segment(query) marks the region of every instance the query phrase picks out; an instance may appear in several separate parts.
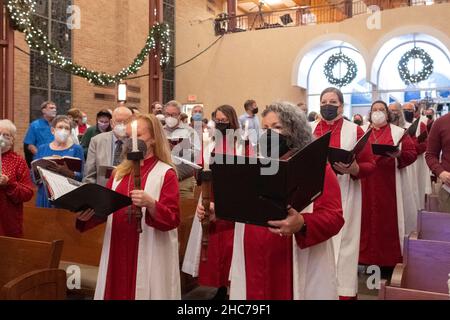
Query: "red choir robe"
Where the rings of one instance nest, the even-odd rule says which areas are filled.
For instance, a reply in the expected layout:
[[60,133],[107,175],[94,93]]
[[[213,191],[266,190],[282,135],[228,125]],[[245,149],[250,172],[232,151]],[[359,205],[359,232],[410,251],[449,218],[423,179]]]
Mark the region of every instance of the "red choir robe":
[[[302,214],[308,229],[305,234],[296,233],[295,237],[289,236],[280,236],[270,232],[268,228],[254,225],[236,223],[243,231],[243,237],[240,239],[235,236],[231,280],[230,299],[245,299],[250,300],[269,299],[286,300],[301,297],[306,299],[310,298],[327,299],[328,295],[324,292],[321,296],[320,278],[324,279],[329,275],[331,280],[322,285],[330,285],[335,280],[334,258],[332,249],[320,248],[323,252],[311,254],[308,259],[303,259],[304,265],[298,267],[294,246],[300,249],[313,248],[322,244],[338,233],[344,223],[342,211],[340,188],[335,175],[330,166],[327,164],[323,194],[314,201],[312,212]],[[296,288],[296,268],[303,275],[304,281],[302,288]],[[318,257],[324,254],[329,254],[328,259],[324,260]],[[313,297],[310,292],[314,290],[319,294]],[[242,252],[240,252],[239,246],[242,246]],[[296,290],[302,290],[300,294]],[[335,297],[337,297],[334,286]]]
[[[97,297],[98,286],[97,282],[96,299],[115,300],[126,300],[158,298],[157,292],[150,292],[154,296],[146,297],[136,297],[138,266],[138,259],[141,236],[137,232],[137,223],[135,218],[128,224],[128,213],[129,207],[125,207],[112,214],[112,226],[109,243],[109,257],[107,261],[106,283],[103,296]],[[144,233],[150,228],[165,233],[176,230],[180,223],[178,179],[174,170],[169,168],[165,173],[160,191],[160,195],[155,204],[155,214],[153,218],[150,214],[145,213],[142,221]],[[148,177],[152,172],[157,164],[161,163],[154,157],[145,160],[141,168],[141,180],[142,186],[146,186]],[[134,188],[133,174],[129,174],[123,178],[117,186],[115,191],[128,196]],[[86,222],[77,221],[76,225],[77,229],[83,232],[88,230],[105,221],[94,217]],[[114,176],[109,179],[106,188],[113,189]],[[170,295],[162,299],[168,299],[177,298]],[[99,270],[99,278],[102,276]],[[162,292],[167,288],[161,288]],[[175,262],[178,263],[178,257]]]
[[[209,238],[206,261],[201,260],[200,253],[200,245],[202,229],[197,217],[195,217],[193,223],[182,268],[182,271],[191,275],[197,277],[200,285],[219,288],[224,287],[229,285],[229,274],[233,249],[234,229],[234,222],[217,219],[209,224]],[[253,155],[254,151],[249,144],[234,143],[234,146],[227,145],[224,140],[215,145],[213,151],[217,154],[240,154]],[[198,202],[201,203],[201,196]]]
[[23,203],[31,200],[34,192],[33,185],[31,180],[30,173],[25,160],[16,153],[12,151],[7,151],[1,155],[2,157],[2,174],[7,176],[9,180],[6,186],[0,186],[0,236],[15,237],[23,237]]
[[[402,246],[404,231],[404,214],[402,201],[396,200],[403,199],[401,193],[403,188],[399,186],[401,177],[397,173],[414,162],[417,156],[414,143],[408,135],[401,143],[401,155],[398,159],[374,155],[376,168],[372,175],[362,179],[362,218],[359,263],[366,265],[375,265],[391,267],[402,261]],[[403,133],[403,129],[389,124],[379,129],[374,128],[368,142],[371,143],[395,145]],[[392,130],[395,130],[397,137],[393,135]]]
[[[357,176],[344,175],[338,174],[338,180],[341,190],[343,212],[345,223],[340,233],[333,238],[333,242],[337,267],[338,289],[338,294],[342,297],[353,297],[357,295],[358,287],[358,263],[360,238],[361,214],[361,188],[360,179],[366,177],[375,170],[375,164],[369,143],[365,147],[355,158],[359,166],[359,172]],[[319,137],[331,130],[330,147],[339,148],[347,150],[351,150],[359,139],[364,135],[363,129],[355,124],[342,118],[330,124],[323,120],[316,124],[313,124],[314,136]]]

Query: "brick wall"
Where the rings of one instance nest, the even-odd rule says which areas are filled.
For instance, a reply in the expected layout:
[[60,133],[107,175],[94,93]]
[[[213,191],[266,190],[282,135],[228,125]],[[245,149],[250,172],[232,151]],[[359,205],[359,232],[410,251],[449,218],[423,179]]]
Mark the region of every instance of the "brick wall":
[[[129,65],[142,48],[145,43],[148,33],[148,0],[83,1],[75,0],[74,4],[79,6],[81,10],[81,29],[73,31],[73,61],[90,69],[114,74]],[[15,50],[15,107],[14,119],[18,129],[17,143],[15,147],[17,151],[22,152],[22,142],[29,123],[29,69],[29,56]],[[87,112],[90,124],[95,124],[95,114],[102,108],[114,109],[117,105],[116,98],[112,101],[94,99],[96,93],[116,95],[116,88],[101,88],[88,83],[84,78],[72,77],[72,90],[73,106]],[[140,93],[129,92],[129,97],[140,98],[140,103],[133,102],[128,104],[139,106],[142,111],[148,110],[148,77],[127,81],[129,85],[140,88]],[[22,33],[15,32],[16,46],[29,51]],[[148,63],[145,63],[138,75],[148,74]]]

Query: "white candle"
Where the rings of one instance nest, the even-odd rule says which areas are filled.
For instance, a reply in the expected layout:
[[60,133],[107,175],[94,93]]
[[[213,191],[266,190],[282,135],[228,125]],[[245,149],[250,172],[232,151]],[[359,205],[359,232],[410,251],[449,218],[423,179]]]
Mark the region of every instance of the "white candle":
[[134,120],[131,125],[132,129],[132,152],[138,152],[139,150],[138,151],[137,134],[137,122],[138,121]]
[[204,169],[205,171],[210,170],[209,165],[210,160],[209,145],[210,141],[208,133],[203,133],[203,161]]

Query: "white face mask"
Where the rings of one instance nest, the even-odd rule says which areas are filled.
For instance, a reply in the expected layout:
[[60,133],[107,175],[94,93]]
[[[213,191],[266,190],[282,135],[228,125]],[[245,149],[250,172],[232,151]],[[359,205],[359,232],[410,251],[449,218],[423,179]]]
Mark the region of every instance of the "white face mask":
[[63,143],[67,142],[67,141],[69,137],[69,131],[65,129],[56,129],[55,132],[55,138],[58,142]]
[[113,130],[117,137],[120,138],[124,138],[126,135],[126,125],[122,123],[116,125],[115,126]]
[[386,116],[384,112],[380,111],[376,111],[372,113],[371,118],[372,123],[376,125],[380,125],[386,122]]
[[82,119],[82,123],[85,124],[87,124],[87,117],[83,117]]
[[10,139],[5,137],[1,134],[0,135],[0,152],[3,153],[7,152],[10,149],[12,144]]
[[173,128],[177,126],[179,122],[180,121],[176,118],[172,117],[166,117],[165,122],[166,124],[169,128]]

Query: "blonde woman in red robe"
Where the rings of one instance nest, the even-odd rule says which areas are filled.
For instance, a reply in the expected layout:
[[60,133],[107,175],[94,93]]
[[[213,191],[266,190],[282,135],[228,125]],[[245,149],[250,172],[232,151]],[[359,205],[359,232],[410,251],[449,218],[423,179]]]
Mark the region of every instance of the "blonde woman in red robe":
[[[252,300],[271,299],[283,300],[296,299],[337,299],[336,280],[336,272],[331,237],[337,234],[343,225],[341,198],[338,181],[331,167],[327,165],[326,170],[323,194],[301,213],[289,206],[286,211],[287,215],[286,219],[279,221],[269,221],[271,228],[239,223],[235,224],[233,255],[230,277],[230,299]],[[269,106],[263,113],[263,129],[272,131],[280,136],[280,156],[292,148],[297,149],[302,148],[312,141],[311,129],[304,113],[291,103],[277,103]],[[204,219],[204,210],[198,209],[198,215],[200,219]],[[214,214],[210,217],[214,219]]]
[[[343,212],[345,223],[341,231],[333,239],[337,269],[338,293],[341,299],[356,299],[358,288],[358,263],[360,238],[361,218],[361,179],[371,174],[375,168],[375,164],[371,150],[370,145],[366,144],[365,148],[359,153],[351,164],[335,163],[334,167],[339,183],[341,191]],[[357,125],[343,118],[344,98],[342,92],[338,89],[331,87],[324,90],[321,94],[321,121],[312,124],[312,129],[315,136],[319,137],[331,130],[330,147],[348,150],[352,150],[356,143],[364,134],[364,130]]]
[[[146,142],[147,152],[140,168],[143,190],[134,190],[133,171],[133,163],[125,159],[117,168],[106,186],[124,195],[130,196],[134,205],[141,208],[143,213],[142,226],[143,233],[137,233],[137,224],[136,219],[132,219],[132,224],[128,222],[128,207],[119,210],[108,216],[95,294],[95,299],[118,300],[181,299],[177,228],[180,222],[178,179],[171,158],[169,145],[159,120],[153,115],[137,115],[137,138]],[[94,218],[92,209],[78,214],[76,226],[79,231],[86,231],[105,221]],[[131,125],[127,124],[127,135],[131,137]]]
[[[221,220],[215,220],[210,223],[209,230],[209,241],[206,260],[201,260],[201,247],[202,229],[199,220],[194,218],[192,227],[182,268],[182,271],[198,278],[199,284],[205,286],[219,288],[216,298],[222,298],[226,295],[229,284],[229,275],[232,253],[234,233],[234,223],[229,221]],[[204,150],[204,158],[210,161],[210,155],[212,151],[218,155],[223,154],[238,155],[251,154],[250,146],[240,139],[239,123],[235,109],[231,106],[227,105],[222,105],[213,112],[215,125],[214,142],[211,142]],[[204,211],[200,197],[197,210]]]
[[382,267],[392,268],[398,263],[402,261],[402,248],[405,231],[405,210],[403,202],[404,190],[408,190],[407,185],[409,181],[406,168],[416,160],[417,156],[414,143],[408,135],[403,138],[405,130],[390,123],[391,116],[385,101],[376,101],[372,104],[369,118],[373,129],[368,143],[375,144],[397,145],[401,139],[399,152],[389,154],[389,157],[374,155],[376,166],[374,173],[362,180],[362,214],[361,237],[359,263],[365,265],[376,265]]
[[33,185],[31,180],[30,173],[25,160],[12,150],[17,130],[15,125],[9,119],[0,120],[0,149],[1,157],[0,164],[1,168],[0,173],[0,236],[15,237],[23,237],[23,203],[28,201],[32,198],[34,191]]

